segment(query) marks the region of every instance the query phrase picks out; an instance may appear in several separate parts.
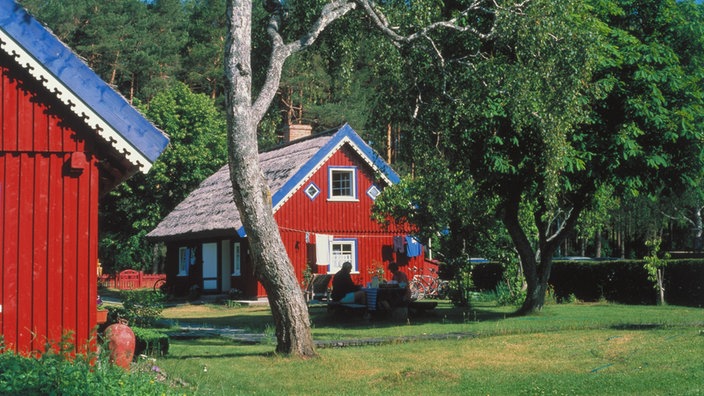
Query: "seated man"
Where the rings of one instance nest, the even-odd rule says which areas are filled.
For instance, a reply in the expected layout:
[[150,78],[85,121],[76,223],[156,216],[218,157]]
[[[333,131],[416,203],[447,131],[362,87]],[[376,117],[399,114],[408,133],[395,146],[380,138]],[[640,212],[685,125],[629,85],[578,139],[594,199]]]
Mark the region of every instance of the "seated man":
[[366,304],[366,297],[364,292],[359,285],[356,285],[352,280],[350,274],[353,265],[349,262],[344,262],[342,267],[334,276],[332,282],[332,289],[331,298],[333,301],[337,301],[341,303],[347,303]]

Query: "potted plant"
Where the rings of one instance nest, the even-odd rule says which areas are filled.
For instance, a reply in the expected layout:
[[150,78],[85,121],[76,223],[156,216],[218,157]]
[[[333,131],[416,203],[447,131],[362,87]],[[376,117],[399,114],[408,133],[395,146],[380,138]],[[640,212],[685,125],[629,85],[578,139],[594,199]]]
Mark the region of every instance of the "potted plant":
[[97,301],[97,306],[96,323],[98,324],[102,324],[107,322],[108,312],[108,310],[103,307],[103,302],[100,296],[98,296]]

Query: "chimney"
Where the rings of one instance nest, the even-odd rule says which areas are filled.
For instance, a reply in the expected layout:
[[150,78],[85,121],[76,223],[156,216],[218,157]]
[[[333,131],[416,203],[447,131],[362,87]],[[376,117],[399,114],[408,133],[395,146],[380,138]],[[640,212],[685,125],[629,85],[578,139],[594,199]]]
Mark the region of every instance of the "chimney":
[[312,126],[303,124],[291,124],[285,128],[284,133],[284,142],[288,143],[311,135],[312,131]]

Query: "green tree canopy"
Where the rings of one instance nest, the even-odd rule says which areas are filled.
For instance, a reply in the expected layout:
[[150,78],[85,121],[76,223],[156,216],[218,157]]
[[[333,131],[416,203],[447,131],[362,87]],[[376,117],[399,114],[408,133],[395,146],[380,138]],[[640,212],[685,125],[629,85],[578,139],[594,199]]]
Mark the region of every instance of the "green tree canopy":
[[[674,193],[692,185],[702,172],[701,4],[668,0],[640,2],[614,0],[589,2],[540,0],[528,2],[522,15],[502,14],[493,39],[482,44],[474,56],[444,57],[436,70],[421,69],[422,80],[430,87],[422,92],[424,101],[413,142],[421,150],[432,149],[456,170],[466,171],[474,180],[476,192],[473,199],[498,200],[497,212],[512,239],[525,270],[529,291],[521,312],[528,312],[542,307],[554,252],[575,224],[580,213],[591,206],[597,191],[610,188],[617,194]],[[463,44],[447,40],[440,54],[451,54]],[[525,224],[519,214],[527,208],[532,214],[532,224]]]
[[155,96],[148,106],[142,107],[147,117],[170,136],[170,146],[161,156],[147,175],[138,174],[122,184],[101,200],[101,257],[107,269],[139,268],[153,268],[153,254],[144,237],[165,216],[207,177],[226,163],[225,118],[210,98],[203,94],[193,94],[185,84],[179,83]]

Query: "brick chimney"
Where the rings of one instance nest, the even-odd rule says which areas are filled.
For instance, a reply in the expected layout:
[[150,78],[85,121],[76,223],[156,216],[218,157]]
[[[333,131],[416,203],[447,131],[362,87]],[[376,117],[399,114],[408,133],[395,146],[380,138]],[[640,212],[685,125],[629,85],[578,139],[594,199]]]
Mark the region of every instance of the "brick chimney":
[[288,143],[311,135],[312,131],[312,126],[303,124],[291,124],[285,128],[284,133],[284,142]]

